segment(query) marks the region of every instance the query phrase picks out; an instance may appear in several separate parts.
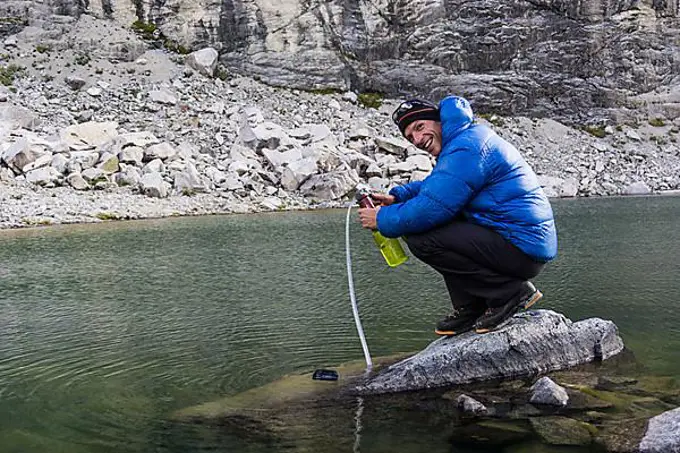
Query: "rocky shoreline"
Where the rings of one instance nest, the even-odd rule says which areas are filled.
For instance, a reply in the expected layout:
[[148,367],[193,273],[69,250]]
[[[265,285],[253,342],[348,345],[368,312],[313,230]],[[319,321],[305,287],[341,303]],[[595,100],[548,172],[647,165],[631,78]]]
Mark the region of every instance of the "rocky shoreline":
[[[175,216],[344,207],[360,184],[379,191],[426,177],[435,161],[403,140],[389,118],[398,100],[369,97],[352,92],[318,92],[272,87],[251,78],[228,73],[218,62],[218,51],[207,48],[185,56],[151,48],[136,32],[84,14],[74,23],[68,35],[49,36],[32,26],[4,38],[0,47],[0,67],[3,77],[0,93],[0,228]],[[517,146],[538,174],[541,183],[550,197],[583,197],[673,193],[680,188],[680,149],[676,144],[680,121],[641,113],[635,121],[627,110],[624,122],[597,128],[568,125],[546,118],[504,117],[487,112],[477,117]],[[108,52],[94,38],[106,35]]]

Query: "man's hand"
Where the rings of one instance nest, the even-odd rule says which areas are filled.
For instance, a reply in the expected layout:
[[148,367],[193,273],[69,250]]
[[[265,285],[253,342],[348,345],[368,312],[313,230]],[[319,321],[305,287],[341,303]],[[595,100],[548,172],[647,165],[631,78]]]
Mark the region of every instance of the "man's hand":
[[392,204],[396,201],[395,197],[391,195],[385,194],[373,193],[375,194],[371,194],[371,199],[375,201],[377,205],[382,206],[388,206]]
[[362,227],[373,230],[377,230],[377,214],[381,207],[379,206],[375,208],[362,208],[358,210],[360,220]]

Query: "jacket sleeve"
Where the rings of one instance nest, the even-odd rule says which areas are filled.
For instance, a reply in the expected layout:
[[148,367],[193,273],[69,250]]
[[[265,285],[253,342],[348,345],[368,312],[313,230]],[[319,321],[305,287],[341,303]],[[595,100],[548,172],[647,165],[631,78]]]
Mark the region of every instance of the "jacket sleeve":
[[388,193],[396,198],[396,202],[401,203],[406,201],[418,195],[423,181],[416,181],[403,185],[397,186],[393,188]]
[[439,161],[430,175],[422,183],[417,195],[405,201],[381,208],[378,213],[377,220],[378,231],[387,237],[397,237],[405,235],[422,233],[446,223],[454,218],[457,214],[468,202],[478,192],[487,184],[490,177],[485,160],[486,154],[480,149],[459,149],[440,157]]

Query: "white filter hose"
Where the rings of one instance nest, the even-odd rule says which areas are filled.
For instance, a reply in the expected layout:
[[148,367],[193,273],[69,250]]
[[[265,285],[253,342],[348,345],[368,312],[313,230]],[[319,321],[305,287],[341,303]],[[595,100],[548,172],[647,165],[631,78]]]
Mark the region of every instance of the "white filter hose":
[[356,326],[364,353],[367,367],[367,372],[371,370],[373,365],[359,315],[358,307],[355,295],[352,270],[352,265],[350,249],[350,216],[352,207],[351,203],[347,211],[346,224],[346,257],[349,291],[352,308]]
[[363,428],[361,418],[363,414],[364,408],[364,401],[362,397],[357,397],[357,410],[354,417],[355,425],[355,441],[353,447],[353,453],[360,453],[360,448],[361,432]]

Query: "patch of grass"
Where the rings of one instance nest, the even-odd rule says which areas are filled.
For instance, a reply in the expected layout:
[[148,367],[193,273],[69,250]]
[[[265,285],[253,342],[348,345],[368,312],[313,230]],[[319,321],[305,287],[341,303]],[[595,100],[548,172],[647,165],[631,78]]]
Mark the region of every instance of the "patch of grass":
[[183,45],[174,40],[170,39],[163,35],[163,34],[154,23],[138,20],[133,22],[131,26],[132,30],[144,39],[151,41],[155,41],[161,44],[163,48],[171,52],[183,55],[189,54],[191,50]]
[[36,46],[35,49],[37,52],[42,54],[47,53],[51,51],[51,47],[47,45],[40,44]]
[[106,212],[100,212],[95,215],[95,217],[103,221],[117,220],[121,220],[123,218],[119,215],[114,213]]
[[22,218],[21,221],[24,224],[28,226],[43,226],[52,225],[52,220],[48,219],[26,218]]
[[27,18],[15,17],[0,17],[0,24],[19,25],[27,26],[28,24],[28,20]]
[[652,126],[657,127],[661,127],[665,126],[665,123],[662,118],[653,118],[649,120],[649,124]]
[[12,64],[9,65],[4,67],[0,67],[0,84],[7,86],[11,86],[16,79],[22,75],[26,68]]
[[146,39],[155,39],[154,33],[157,31],[157,27],[154,23],[150,23],[144,22],[140,20],[136,20],[138,21],[133,22],[131,26],[132,30]]
[[594,136],[600,138],[604,138],[606,135],[605,128],[601,126],[597,126],[587,125],[583,127],[584,131],[589,133]]
[[484,119],[493,125],[497,127],[503,127],[505,124],[505,120],[501,117],[500,117],[495,114],[487,114],[483,113],[481,114],[477,114],[477,116]]
[[195,195],[196,195],[196,191],[194,189],[188,188],[183,188],[182,191],[182,195],[185,196],[191,197]]
[[190,49],[189,49],[175,41],[170,39],[165,39],[163,42],[163,47],[167,50],[171,52],[177,53],[181,55],[186,55],[190,53]]
[[358,103],[362,105],[367,108],[371,108],[378,109],[382,106],[382,103],[384,98],[383,94],[379,93],[371,92],[365,92],[367,93],[362,93],[358,95]]
[[220,65],[221,66],[218,66],[215,72],[215,77],[220,79],[220,80],[224,81],[228,80],[229,76],[229,74],[226,68]]

